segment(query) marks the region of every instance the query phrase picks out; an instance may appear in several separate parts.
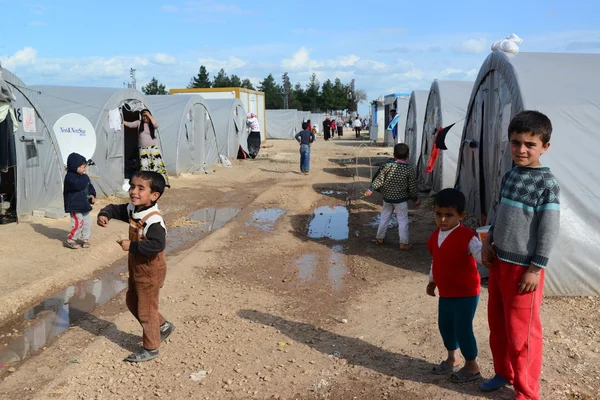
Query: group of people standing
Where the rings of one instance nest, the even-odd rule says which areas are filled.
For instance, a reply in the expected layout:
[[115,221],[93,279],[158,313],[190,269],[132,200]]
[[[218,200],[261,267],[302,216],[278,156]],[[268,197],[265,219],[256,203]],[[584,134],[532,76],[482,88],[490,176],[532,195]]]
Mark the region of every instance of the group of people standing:
[[327,116],[323,122],[323,128],[324,140],[328,140],[335,137],[336,131],[339,137],[343,136],[343,131],[344,125],[343,121],[338,121],[337,124],[335,119],[331,119]]

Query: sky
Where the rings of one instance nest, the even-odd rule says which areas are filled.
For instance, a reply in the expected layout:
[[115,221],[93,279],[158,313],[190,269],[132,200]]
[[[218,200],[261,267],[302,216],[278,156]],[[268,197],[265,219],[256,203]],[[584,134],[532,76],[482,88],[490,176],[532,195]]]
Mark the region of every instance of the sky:
[[[313,72],[321,82],[338,77],[344,82],[356,79],[356,88],[366,90],[369,100],[391,93],[408,93],[416,89],[428,89],[434,79],[474,81],[492,43],[514,33],[524,39],[519,51],[534,52],[557,52],[600,53],[600,0],[545,1],[529,0],[490,2],[467,0],[455,2],[444,0],[413,1],[263,0],[245,1],[203,0],[189,1],[167,0],[128,1],[34,0],[0,0],[2,31],[0,35],[0,63],[28,84],[118,87],[129,81],[129,68],[135,68],[138,89],[154,77],[169,88],[183,88],[204,64],[213,77],[222,67],[227,73],[250,79],[255,86],[271,72],[278,82],[284,72],[288,72],[292,83],[306,84]],[[364,112],[368,107],[364,103],[358,110]]]

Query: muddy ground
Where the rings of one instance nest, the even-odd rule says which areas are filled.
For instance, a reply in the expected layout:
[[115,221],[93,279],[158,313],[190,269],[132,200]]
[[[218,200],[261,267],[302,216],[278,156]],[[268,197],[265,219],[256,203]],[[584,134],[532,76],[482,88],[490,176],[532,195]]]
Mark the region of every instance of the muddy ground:
[[[92,249],[74,251],[60,246],[70,221],[38,220],[0,227],[1,252],[0,317],[5,323],[0,330],[0,399],[9,399],[373,399],[511,399],[514,393],[510,388],[484,397],[475,384],[456,385],[428,371],[443,358],[444,350],[436,325],[436,300],[425,295],[429,260],[425,243],[433,228],[430,202],[411,210],[411,252],[402,252],[397,248],[396,231],[390,228],[385,246],[375,246],[369,241],[375,234],[380,197],[361,197],[376,163],[390,156],[390,149],[367,146],[365,141],[336,139],[328,142],[320,140],[313,146],[311,174],[305,177],[299,173],[297,145],[292,141],[270,141],[258,159],[236,162],[232,168],[219,167],[209,175],[177,177],[159,204],[166,218],[173,249],[168,256],[168,279],[161,293],[161,310],[176,326],[176,331],[162,348],[159,359],[136,365],[121,362],[141,341],[139,326],[125,308],[123,294],[110,297],[124,287],[123,254],[115,240],[126,232],[126,224],[114,223],[107,229],[93,228]],[[600,399],[600,303],[597,298],[546,298],[543,307],[545,346],[542,399]],[[487,294],[484,286],[475,323],[484,378],[492,375],[486,312]]]

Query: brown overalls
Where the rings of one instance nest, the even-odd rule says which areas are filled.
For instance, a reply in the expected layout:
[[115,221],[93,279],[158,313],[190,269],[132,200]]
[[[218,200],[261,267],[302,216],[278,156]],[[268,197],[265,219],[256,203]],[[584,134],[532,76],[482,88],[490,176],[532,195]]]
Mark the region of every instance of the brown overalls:
[[[166,260],[164,250],[156,255],[150,256],[139,254],[129,253],[128,265],[129,275],[126,302],[127,306],[130,311],[143,327],[143,347],[148,350],[158,349],[160,345],[160,327],[165,321],[164,317],[159,313],[159,290],[163,286],[166,275]],[[153,215],[160,215],[160,212],[151,212],[137,223],[130,215],[129,240],[133,242],[141,241],[146,239],[143,234],[146,220]]]

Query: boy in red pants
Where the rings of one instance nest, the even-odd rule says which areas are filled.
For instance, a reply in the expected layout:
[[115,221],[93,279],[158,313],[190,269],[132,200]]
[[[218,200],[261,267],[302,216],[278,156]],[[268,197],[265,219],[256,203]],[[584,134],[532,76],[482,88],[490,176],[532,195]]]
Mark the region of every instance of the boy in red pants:
[[512,157],[515,167],[505,174],[500,189],[500,200],[495,217],[484,243],[482,261],[490,269],[488,315],[490,331],[490,343],[496,376],[479,386],[483,392],[495,391],[510,383],[516,391],[515,400],[539,399],[543,341],[540,311],[543,293],[544,273],[559,228],[560,212],[559,195],[560,191],[558,183],[548,167],[542,166],[539,159],[549,148],[552,129],[551,123],[547,116],[537,111],[522,111],[513,118],[509,125],[508,132]]

